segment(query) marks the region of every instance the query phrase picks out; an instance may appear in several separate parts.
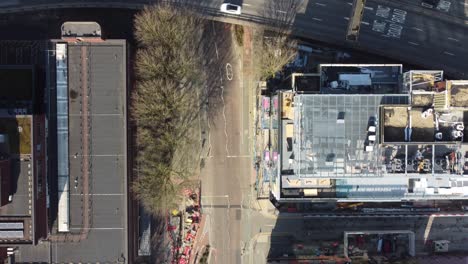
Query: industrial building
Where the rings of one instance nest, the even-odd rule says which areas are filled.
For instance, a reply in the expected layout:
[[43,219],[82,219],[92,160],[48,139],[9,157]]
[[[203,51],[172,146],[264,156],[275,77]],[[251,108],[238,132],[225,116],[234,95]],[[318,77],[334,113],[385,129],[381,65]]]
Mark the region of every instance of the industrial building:
[[[36,244],[38,240],[45,237],[47,233],[46,195],[46,182],[44,170],[45,156],[43,151],[44,141],[44,115],[34,113],[35,105],[36,67],[31,64],[18,64],[13,63],[0,65],[0,190],[0,245],[6,245],[11,246],[23,244]],[[3,250],[0,259],[5,257]],[[27,47],[28,42],[22,44]],[[3,42],[0,46],[3,51]]]
[[[0,262],[9,254],[10,261],[25,263],[39,262],[48,263],[117,263],[132,262],[138,250],[133,248],[134,238],[129,239],[129,219],[128,206],[127,127],[128,47],[125,40],[105,40],[96,35],[75,37],[72,26],[62,39],[45,41],[29,45],[25,42],[6,42],[7,49],[0,40],[0,246]],[[78,23],[79,27],[89,25],[95,28],[96,23]],[[1,64],[10,60],[17,63]],[[31,54],[31,58],[22,54]]]
[[314,76],[320,80],[320,89],[315,91],[301,90],[298,85],[293,85],[290,90],[281,91],[277,93],[279,113],[276,135],[278,143],[275,150],[279,153],[279,160],[276,164],[275,174],[271,183],[271,193],[277,201],[326,201],[349,202],[392,202],[430,200],[460,200],[468,198],[468,181],[465,177],[468,172],[468,146],[464,137],[468,120],[468,81],[456,81],[444,80],[443,71],[411,71],[402,73],[402,65],[328,65],[320,65],[320,72]]
[[[54,249],[52,262],[121,262],[128,259],[127,182],[127,114],[126,110],[127,94],[127,48],[125,40],[105,40],[97,38],[73,38],[68,36],[58,40],[54,40],[49,43],[51,53],[48,61],[50,72],[49,84],[51,88],[49,96],[51,104],[49,111],[49,139],[51,211],[57,216],[51,224],[51,231],[48,239],[58,244]],[[26,256],[28,261],[35,256]],[[99,251],[93,250],[99,247]]]

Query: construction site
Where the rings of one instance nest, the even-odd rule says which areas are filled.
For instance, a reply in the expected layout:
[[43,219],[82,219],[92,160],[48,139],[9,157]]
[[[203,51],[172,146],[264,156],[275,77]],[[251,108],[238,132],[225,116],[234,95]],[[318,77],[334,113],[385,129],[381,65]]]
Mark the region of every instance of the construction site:
[[468,168],[468,149],[464,137],[468,111],[466,100],[460,99],[468,90],[467,81],[444,80],[443,71],[410,71],[403,73],[401,65],[338,65],[329,64],[320,66],[320,72],[311,78],[320,78],[320,93],[309,93],[297,90],[293,83],[291,89],[277,92],[279,108],[277,137],[279,158],[272,176],[276,178],[271,185],[271,192],[277,201],[300,201],[373,202],[395,202],[437,200],[465,200],[468,196],[468,182],[463,178]]

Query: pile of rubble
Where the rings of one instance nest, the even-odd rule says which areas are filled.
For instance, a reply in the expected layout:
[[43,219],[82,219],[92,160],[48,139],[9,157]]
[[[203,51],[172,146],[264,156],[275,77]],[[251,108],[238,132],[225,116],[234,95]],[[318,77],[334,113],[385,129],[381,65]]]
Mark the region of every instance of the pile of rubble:
[[170,217],[168,227],[172,241],[172,249],[173,259],[172,263],[182,264],[189,263],[190,257],[196,236],[199,229],[199,225],[201,217],[199,193],[198,191],[186,190],[184,193],[185,197],[183,207],[179,210],[173,210]]

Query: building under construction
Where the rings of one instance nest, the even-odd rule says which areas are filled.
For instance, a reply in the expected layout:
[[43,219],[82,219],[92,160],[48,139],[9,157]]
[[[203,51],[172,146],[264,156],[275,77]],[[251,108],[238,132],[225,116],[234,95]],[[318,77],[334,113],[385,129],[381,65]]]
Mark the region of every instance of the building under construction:
[[277,201],[292,201],[296,200],[354,202],[393,202],[427,200],[460,200],[468,198],[468,181],[465,177],[468,172],[468,146],[464,136],[468,120],[468,81],[454,81],[444,80],[443,71],[411,71],[402,73],[402,65],[321,65],[317,78],[320,78],[320,91],[313,93],[302,92],[294,86],[290,90],[279,92],[278,145],[280,155],[275,183],[270,191]]

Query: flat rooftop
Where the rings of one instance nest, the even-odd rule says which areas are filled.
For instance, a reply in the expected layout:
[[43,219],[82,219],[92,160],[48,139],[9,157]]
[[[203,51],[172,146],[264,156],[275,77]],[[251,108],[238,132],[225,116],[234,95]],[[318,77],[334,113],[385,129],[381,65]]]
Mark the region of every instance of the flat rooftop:
[[[32,213],[30,206],[32,202],[32,190],[29,189],[32,184],[32,165],[33,167],[32,160],[27,159],[25,160],[15,159],[11,159],[10,164],[11,168],[9,178],[10,176],[10,184],[12,189],[10,191],[13,195],[12,201],[6,204],[0,208],[0,217],[9,216],[26,216],[30,217]],[[4,174],[0,176],[5,177]]]
[[[68,43],[69,132],[70,200],[70,234],[77,234],[82,233],[85,220],[85,214],[89,213],[90,223],[87,238],[76,243],[70,242],[56,244],[52,250],[52,262],[69,263],[73,262],[106,263],[117,263],[127,258],[127,182],[126,153],[127,149],[126,128],[126,107],[127,81],[126,42],[122,40],[107,40],[109,41],[86,43],[88,42]],[[83,175],[84,163],[84,156],[89,159],[89,185],[85,186]],[[88,189],[91,206],[91,212],[86,212],[84,205],[84,188]],[[89,152],[84,152],[83,132],[88,136]],[[88,131],[83,131],[84,121],[88,118]],[[85,117],[83,113],[83,107],[87,107],[89,116]],[[88,104],[84,106],[85,96]],[[36,260],[34,256],[30,256],[31,260]]]
[[[61,248],[57,248],[57,262],[117,262],[122,254],[126,254],[127,240],[126,236],[127,228],[126,191],[126,60],[126,50],[125,41],[107,41],[103,43],[94,43],[86,48],[86,54],[88,58],[89,94],[90,127],[91,157],[90,187],[89,188],[92,199],[91,221],[93,230],[86,241],[83,241],[77,245],[65,245]],[[75,133],[79,134],[78,123],[79,109],[70,106],[70,160],[75,152],[82,157],[88,153],[82,153],[81,142]],[[75,231],[79,231],[82,220],[81,194],[82,190],[78,188],[71,190],[71,209],[70,214],[72,229],[76,227]],[[70,70],[74,65],[81,65],[81,55],[86,46],[80,45],[69,45]],[[76,89],[79,93],[81,69],[77,68],[69,73],[70,81],[70,89]],[[70,166],[71,183],[76,175],[80,184],[81,169],[77,166]],[[75,161],[71,160],[69,164],[73,165]],[[99,251],[91,250],[98,247]]]
[[293,89],[295,89],[298,91],[310,93],[319,93],[321,89],[320,74],[314,73],[316,74],[297,74],[291,78],[294,78],[294,85]]
[[321,93],[332,94],[398,94],[401,90],[402,65],[400,64],[377,65],[371,64],[321,64],[319,68],[320,70],[320,77]]
[[0,173],[1,183],[1,201],[3,205],[0,209],[0,243],[9,243],[13,244],[33,241],[33,209],[35,201],[33,197],[34,171],[33,166],[37,164],[32,159],[33,140],[32,133],[32,114],[34,82],[34,68],[30,65],[1,65],[0,70],[0,132],[1,138],[0,143],[1,169]]
[[[315,177],[326,178],[357,176],[362,177],[374,175],[374,171],[379,161],[378,153],[365,148],[367,146],[374,146],[379,134],[377,123],[379,108],[381,104],[403,105],[408,103],[408,95],[295,95],[294,100],[294,120],[283,120],[283,127],[286,132],[282,134],[283,150],[284,152],[284,144],[288,145],[292,143],[287,152],[282,161],[282,170],[292,170],[294,177],[301,178]],[[287,132],[289,127],[294,132]],[[370,133],[370,127],[375,127]]]
[[5,104],[7,99],[9,104],[13,102],[11,100],[15,101],[22,100],[31,101],[33,98],[34,76],[34,71],[32,66],[24,65],[0,65],[0,98]]

